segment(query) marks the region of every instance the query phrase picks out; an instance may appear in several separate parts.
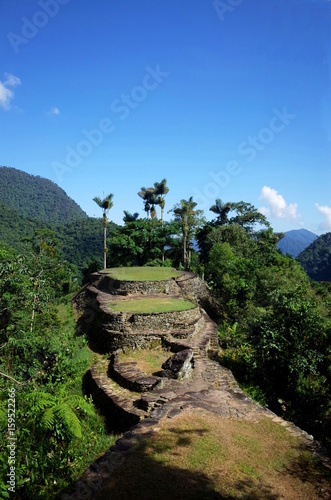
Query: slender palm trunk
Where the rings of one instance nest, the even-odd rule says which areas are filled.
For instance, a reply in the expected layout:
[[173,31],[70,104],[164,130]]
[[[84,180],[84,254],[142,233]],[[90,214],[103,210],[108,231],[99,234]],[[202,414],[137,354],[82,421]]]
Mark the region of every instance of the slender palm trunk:
[[186,251],[187,239],[186,235],[184,232],[183,239],[183,262],[184,268],[186,271],[187,259],[187,249]]
[[106,213],[104,213],[104,269],[106,269],[107,263],[106,264],[107,250],[106,244],[107,230],[107,220]]
[[[164,263],[165,257],[165,250],[163,245],[162,250],[162,263]],[[161,223],[163,229],[163,208],[161,205]]]
[[191,244],[189,241],[188,248],[189,248],[188,253],[188,270],[190,270],[191,260]]

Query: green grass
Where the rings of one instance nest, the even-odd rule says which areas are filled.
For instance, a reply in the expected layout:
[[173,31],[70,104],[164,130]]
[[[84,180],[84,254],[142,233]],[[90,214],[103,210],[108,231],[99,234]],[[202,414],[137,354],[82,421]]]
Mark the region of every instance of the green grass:
[[223,418],[210,414],[193,413],[186,411],[174,418],[161,421],[155,434],[140,443],[135,452],[128,456],[123,466],[113,472],[108,482],[97,495],[96,500],[104,499],[141,498],[145,500],[168,500],[169,498],[190,500],[225,499],[251,499],[258,500],[287,498],[286,500],[308,499],[315,500],[330,498],[330,473],[311,452],[304,448],[302,442],[290,435],[287,430],[267,419],[262,419],[259,423]]
[[161,370],[162,364],[173,354],[160,348],[157,349],[151,349],[127,350],[126,352],[119,354],[120,362],[136,362],[138,367],[143,371],[148,374],[152,374],[160,370]]
[[108,269],[104,272],[114,279],[125,281],[164,281],[176,277],[182,276],[184,272],[178,271],[172,268],[160,267],[147,267],[126,267],[114,268]]
[[119,302],[113,303],[115,302],[109,303],[110,308],[116,312],[127,312],[147,314],[156,313],[175,312],[187,310],[195,308],[196,306],[195,304],[189,301],[167,297],[161,298],[144,298],[124,300]]

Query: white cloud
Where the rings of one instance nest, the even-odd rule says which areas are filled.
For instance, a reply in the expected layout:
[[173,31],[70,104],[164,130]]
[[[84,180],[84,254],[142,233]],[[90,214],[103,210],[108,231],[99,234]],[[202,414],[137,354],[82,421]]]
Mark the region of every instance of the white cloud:
[[317,209],[325,218],[324,223],[323,221],[320,225],[320,229],[325,230],[331,230],[331,207],[325,206],[321,206],[317,203],[315,203],[315,206]]
[[285,218],[294,220],[298,218],[297,210],[298,206],[296,203],[290,203],[288,206],[282,195],[280,194],[274,189],[267,186],[263,186],[259,199],[265,200],[269,206],[264,206],[258,209],[260,212],[266,216],[272,216],[278,218]]
[[50,117],[58,117],[60,114],[59,108],[55,106],[53,106],[47,111],[45,111],[45,114]]
[[58,108],[54,106],[54,107],[51,108],[51,114],[57,116],[61,113],[60,112]]
[[21,80],[17,77],[14,75],[9,73],[5,73],[5,80],[4,82],[0,81],[0,105],[3,109],[8,110],[10,109],[10,104],[12,100],[14,97],[14,93],[12,89],[21,84]]

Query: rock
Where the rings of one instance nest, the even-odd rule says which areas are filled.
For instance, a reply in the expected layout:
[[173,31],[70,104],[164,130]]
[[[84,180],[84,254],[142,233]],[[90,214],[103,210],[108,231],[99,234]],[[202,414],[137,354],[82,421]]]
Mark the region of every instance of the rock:
[[193,349],[185,349],[170,357],[162,366],[163,370],[160,374],[164,377],[182,380],[189,377],[192,370],[192,366],[191,362],[193,357]]

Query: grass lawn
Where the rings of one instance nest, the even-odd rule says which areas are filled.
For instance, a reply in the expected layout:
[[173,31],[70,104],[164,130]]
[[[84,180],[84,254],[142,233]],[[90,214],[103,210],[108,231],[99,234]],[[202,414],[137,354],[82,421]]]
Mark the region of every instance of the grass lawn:
[[161,422],[157,433],[143,441],[119,469],[113,472],[108,484],[100,492],[96,499],[134,499],[155,500],[182,499],[189,500],[228,499],[275,500],[283,498],[289,500],[321,500],[330,498],[330,470],[326,469],[312,453],[302,446],[302,442],[291,436],[287,430],[265,418],[258,423],[254,423],[222,418],[209,413],[204,415],[187,411],[172,419],[166,419]]
[[108,269],[104,272],[114,279],[125,281],[164,281],[174,277],[180,277],[183,273],[172,268],[160,267],[121,267],[119,268],[114,268]]
[[160,348],[156,349],[149,349],[129,350],[119,355],[120,362],[136,362],[139,369],[146,373],[151,375],[161,370],[162,369],[162,365],[173,353],[164,350]]
[[192,309],[196,307],[196,305],[189,301],[167,297],[159,297],[157,298],[139,298],[133,299],[123,300],[119,302],[113,302],[109,303],[109,307],[116,312],[148,313],[159,313],[180,311]]

